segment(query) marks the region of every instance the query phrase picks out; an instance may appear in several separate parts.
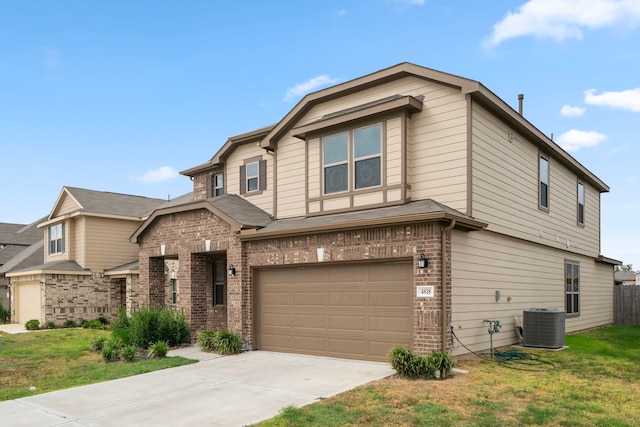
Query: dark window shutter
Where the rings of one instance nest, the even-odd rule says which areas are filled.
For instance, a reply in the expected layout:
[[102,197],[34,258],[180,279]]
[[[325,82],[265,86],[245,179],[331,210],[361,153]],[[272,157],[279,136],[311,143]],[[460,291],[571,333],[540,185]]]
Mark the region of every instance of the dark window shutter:
[[266,170],[267,164],[266,160],[260,160],[259,165],[259,190],[266,190],[267,184],[267,177]]
[[212,188],[213,190],[212,180],[213,176],[211,175],[207,175],[206,180],[206,198],[210,198],[213,197]]
[[246,192],[246,167],[247,166],[244,165],[240,166],[240,194],[245,194]]

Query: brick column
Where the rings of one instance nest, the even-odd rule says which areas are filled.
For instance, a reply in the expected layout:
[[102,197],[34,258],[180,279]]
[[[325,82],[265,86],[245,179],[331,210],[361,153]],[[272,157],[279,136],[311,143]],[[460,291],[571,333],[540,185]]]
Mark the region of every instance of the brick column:
[[184,309],[186,318],[191,326],[192,339],[195,339],[198,331],[206,329],[207,321],[207,289],[213,286],[213,261],[210,255],[202,253],[189,253],[180,257],[180,264],[178,286],[178,303],[179,307]]

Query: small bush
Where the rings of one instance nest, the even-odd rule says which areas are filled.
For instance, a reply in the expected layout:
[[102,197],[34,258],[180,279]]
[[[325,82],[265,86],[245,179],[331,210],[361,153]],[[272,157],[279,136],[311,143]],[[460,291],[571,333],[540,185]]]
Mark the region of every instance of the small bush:
[[239,353],[242,346],[242,340],[241,336],[237,333],[231,330],[227,329],[223,329],[216,334],[215,339],[215,351],[218,353],[227,355]]
[[108,319],[102,316],[101,316],[96,319],[103,325],[108,325],[109,323]]
[[35,319],[31,319],[25,323],[25,329],[30,330],[36,330],[40,329],[40,324],[39,320]]
[[55,329],[56,327],[55,323],[53,321],[50,321],[46,322],[46,328],[49,329]]
[[137,349],[135,346],[131,345],[127,345],[122,348],[121,353],[121,358],[126,362],[131,362],[135,361],[137,353]]
[[148,348],[150,344],[159,341],[165,341],[168,346],[175,346],[190,341],[190,327],[186,320],[183,310],[162,309],[152,308],[145,308],[133,313],[129,321],[129,339],[130,343],[142,348]]
[[444,379],[451,370],[454,364],[452,359],[447,353],[440,351],[434,351],[428,356],[427,360],[430,367],[433,372],[440,371],[440,377]]
[[107,363],[112,362],[118,360],[122,346],[122,342],[120,340],[112,338],[106,341],[102,350],[102,354],[103,360]]
[[126,345],[130,343],[130,330],[129,332],[130,324],[130,320],[126,312],[126,308],[122,307],[115,321],[111,325],[112,335],[122,340]]
[[10,317],[10,313],[9,309],[5,308],[2,303],[2,301],[0,301],[0,324],[4,324],[9,322]]
[[106,342],[107,342],[108,338],[106,335],[100,335],[93,338],[90,345],[91,350],[97,352],[101,352],[104,347]]
[[99,320],[97,319],[92,319],[94,320],[86,320],[82,323],[82,327],[86,329],[105,329],[105,325]]
[[208,351],[212,352],[215,351],[216,336],[216,332],[212,330],[200,330],[196,340],[196,344],[200,346],[204,351]]
[[68,328],[72,328],[76,326],[76,324],[74,320],[72,319],[67,319],[64,324],[65,327]]
[[148,353],[150,358],[165,358],[169,349],[168,343],[164,341],[158,341],[151,344],[149,348],[149,353]]
[[430,378],[433,374],[434,370],[433,366],[429,363],[429,358],[424,356],[413,353],[411,350],[401,346],[397,346],[392,348],[389,354],[389,357],[391,365],[399,374],[413,378]]

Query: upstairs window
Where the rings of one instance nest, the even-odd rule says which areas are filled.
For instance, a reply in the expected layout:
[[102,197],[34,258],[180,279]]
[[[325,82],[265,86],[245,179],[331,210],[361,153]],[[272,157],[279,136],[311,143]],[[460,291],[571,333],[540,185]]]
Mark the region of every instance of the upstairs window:
[[324,194],[329,194],[380,186],[382,181],[381,161],[382,145],[382,124],[377,124],[334,135],[323,138],[323,166]]
[[207,178],[207,198],[216,197],[224,195],[224,173],[216,173],[218,174],[208,175]]
[[266,189],[266,160],[262,160],[260,156],[252,159],[245,160],[244,164],[240,168],[240,194],[258,193]]
[[585,198],[585,188],[583,183],[578,182],[577,189],[577,221],[579,225],[584,225],[584,218],[585,214],[584,210]]
[[60,223],[55,225],[50,226],[48,231],[49,237],[49,254],[59,254],[64,252],[64,223]]
[[544,210],[549,210],[549,161],[547,157],[543,155],[539,155],[539,207]]
[[565,261],[565,284],[566,288],[565,292],[566,296],[566,315],[575,314],[579,314],[579,298],[580,266],[578,262],[572,261]]
[[224,179],[223,174],[220,173],[213,176],[213,193],[214,197],[218,197],[219,196],[224,195]]

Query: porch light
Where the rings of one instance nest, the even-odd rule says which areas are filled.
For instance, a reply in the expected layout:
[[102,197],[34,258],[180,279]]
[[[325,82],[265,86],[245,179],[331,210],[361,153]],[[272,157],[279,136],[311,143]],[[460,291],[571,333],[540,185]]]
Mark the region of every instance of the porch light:
[[227,272],[229,277],[234,277],[236,274],[236,269],[233,265],[229,265]]
[[424,253],[421,253],[417,261],[418,267],[419,269],[423,269],[427,267],[428,265],[428,260],[429,259],[425,258]]

